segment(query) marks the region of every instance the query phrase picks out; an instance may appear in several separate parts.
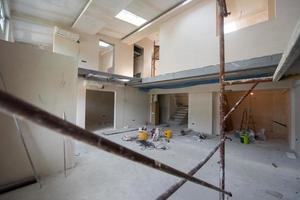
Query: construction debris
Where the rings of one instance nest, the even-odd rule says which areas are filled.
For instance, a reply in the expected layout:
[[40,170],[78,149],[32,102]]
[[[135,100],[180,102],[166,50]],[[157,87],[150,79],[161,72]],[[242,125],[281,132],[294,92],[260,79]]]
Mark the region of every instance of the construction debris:
[[107,139],[102,136],[92,133],[58,117],[45,111],[14,96],[6,92],[0,91],[0,100],[1,112],[8,113],[14,113],[16,116],[25,118],[30,121],[48,128],[57,132],[63,135],[71,137],[85,143],[103,150],[110,153],[114,154],[132,161],[169,174],[180,178],[187,179],[187,180],[227,195],[232,196],[232,193],[218,187],[198,178],[192,176],[174,168],[151,158],[143,155],[139,153],[128,148],[111,141]]
[[286,152],[286,156],[291,159],[296,159],[297,158],[295,154],[296,153],[290,152]]
[[283,194],[280,193],[275,191],[270,190],[266,190],[266,193],[278,199],[282,199],[283,198]]
[[272,163],[272,165],[273,167],[278,168],[278,166],[274,163]]

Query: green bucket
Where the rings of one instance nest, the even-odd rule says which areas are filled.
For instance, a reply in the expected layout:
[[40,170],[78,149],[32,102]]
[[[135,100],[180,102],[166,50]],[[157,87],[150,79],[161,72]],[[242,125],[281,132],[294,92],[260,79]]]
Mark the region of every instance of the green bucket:
[[249,136],[246,134],[242,134],[240,137],[240,139],[241,143],[245,144],[249,144]]

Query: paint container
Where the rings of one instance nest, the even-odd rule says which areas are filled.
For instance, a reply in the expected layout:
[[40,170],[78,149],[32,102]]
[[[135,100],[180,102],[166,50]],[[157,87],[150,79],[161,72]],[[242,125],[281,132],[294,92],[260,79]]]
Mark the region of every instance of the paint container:
[[146,141],[147,140],[149,136],[147,131],[139,131],[138,136],[138,140],[141,141]]
[[168,129],[164,131],[164,136],[168,139],[170,139],[172,136],[172,131],[169,129]]
[[240,139],[241,143],[245,144],[249,144],[249,136],[246,134],[241,134]]

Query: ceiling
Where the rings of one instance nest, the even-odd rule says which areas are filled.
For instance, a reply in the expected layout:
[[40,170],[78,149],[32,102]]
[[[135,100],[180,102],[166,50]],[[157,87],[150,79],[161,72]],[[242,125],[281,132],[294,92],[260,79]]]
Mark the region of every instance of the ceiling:
[[[72,29],[76,31],[91,34],[102,34],[117,38],[121,38],[133,31],[138,27],[115,18],[115,17],[123,8],[147,20],[150,20],[176,4],[181,2],[184,0],[92,0],[85,11],[82,13],[89,0],[11,0],[10,4],[13,21],[13,25],[15,34],[15,39],[18,41],[33,43],[41,43],[45,45],[52,42],[53,26],[56,25],[66,29]],[[80,14],[79,20],[76,20]]]

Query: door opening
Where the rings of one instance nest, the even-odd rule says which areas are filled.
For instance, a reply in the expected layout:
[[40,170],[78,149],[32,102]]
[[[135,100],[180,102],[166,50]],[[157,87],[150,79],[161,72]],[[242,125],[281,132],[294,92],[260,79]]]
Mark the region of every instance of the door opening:
[[110,129],[114,128],[114,117],[115,97],[115,93],[113,92],[105,91],[87,90],[86,93],[86,114],[85,119],[86,129],[92,131],[97,131],[103,129]]

